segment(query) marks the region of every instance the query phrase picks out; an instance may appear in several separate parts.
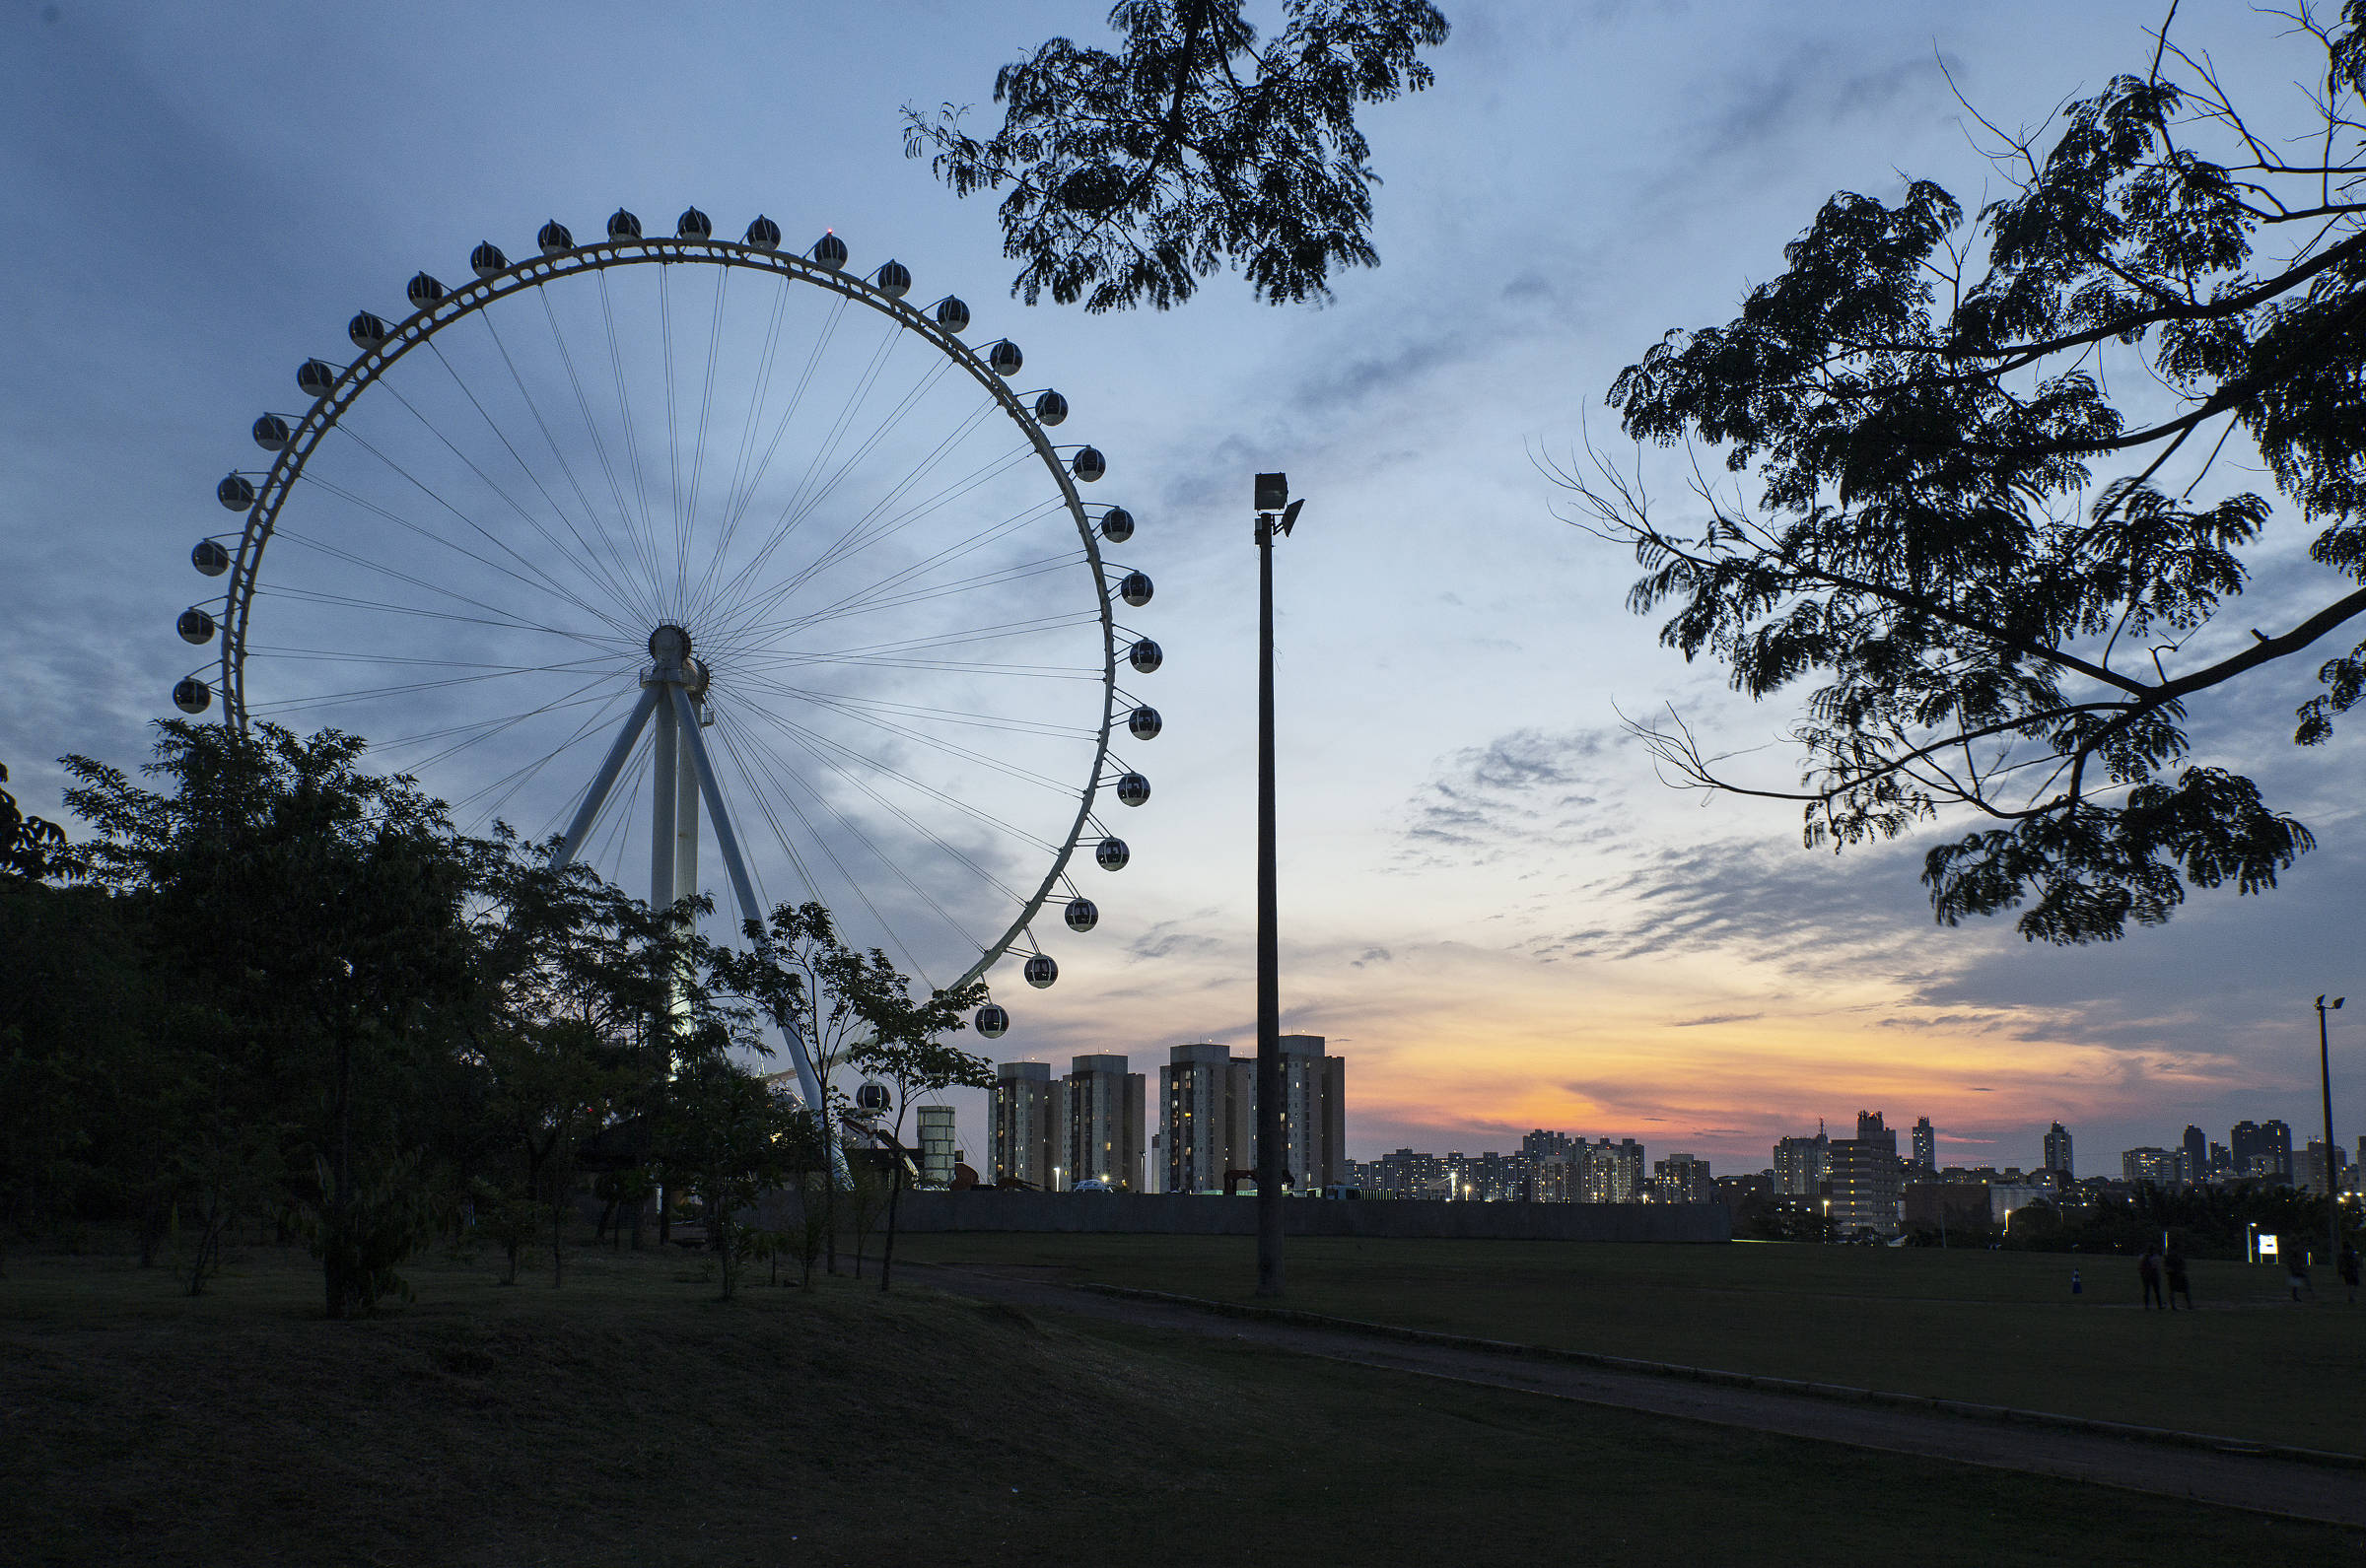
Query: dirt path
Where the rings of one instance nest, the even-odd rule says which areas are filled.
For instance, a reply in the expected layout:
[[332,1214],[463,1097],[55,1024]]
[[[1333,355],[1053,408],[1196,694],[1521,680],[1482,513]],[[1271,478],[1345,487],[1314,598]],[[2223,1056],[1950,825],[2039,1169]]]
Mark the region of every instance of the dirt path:
[[2366,1528],[2366,1471],[2246,1454],[2239,1442],[2222,1451],[1769,1392],[1456,1347],[1394,1341],[1344,1330],[1218,1315],[1171,1303],[1103,1295],[1021,1273],[941,1265],[903,1264],[898,1277],[951,1293],[1165,1330],[1234,1339],[1341,1362],[1870,1449],[2083,1481],[2301,1519]]

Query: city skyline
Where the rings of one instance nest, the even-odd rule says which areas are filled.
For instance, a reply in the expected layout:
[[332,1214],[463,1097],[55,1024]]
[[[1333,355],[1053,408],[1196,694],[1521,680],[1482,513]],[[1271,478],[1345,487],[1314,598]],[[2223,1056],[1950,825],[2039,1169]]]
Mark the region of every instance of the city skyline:
[[[227,17],[96,5],[11,17],[0,189],[89,242],[34,247],[17,274],[0,449],[24,481],[10,530],[24,604],[0,635],[13,671],[0,713],[12,788],[54,817],[68,750],[134,767],[188,656],[172,620],[195,596],[188,545],[223,519],[211,490],[306,355],[336,350],[355,308],[393,309],[418,267],[457,275],[480,239],[522,254],[554,215],[590,233],[618,205],[666,218],[693,201],[732,231],[763,211],[800,236],[835,227],[867,266],[896,254],[1055,377],[1142,519],[1135,552],[1157,578],[1164,735],[1142,753],[1158,796],[1126,823],[1134,863],[1114,879],[1087,869],[1099,930],[1042,932],[1062,971],[1050,991],[994,977],[1014,1025],[991,1055],[1051,1060],[1250,1036],[1251,474],[1281,468],[1308,507],[1279,568],[1284,1029],[1338,1041],[1357,1077],[1350,1152],[1509,1143],[1530,1126],[1579,1126],[1757,1167],[1774,1136],[1868,1104],[1934,1121],[1941,1163],[2023,1163],[2055,1117],[2104,1150],[2264,1116],[2314,1125],[2314,993],[2366,988],[2349,968],[2366,835],[2338,781],[2355,771],[2355,734],[2296,753],[2287,715],[2317,688],[2295,667],[2239,710],[2196,711],[2197,761],[2239,757],[2321,840],[2268,896],[2196,893],[2170,924],[2095,948],[2031,948],[1998,921],[1935,927],[1916,872],[1940,830],[1838,856],[1801,851],[1792,807],[1694,799],[1663,788],[1619,719],[1676,704],[1722,749],[1766,748],[1795,714],[1738,700],[1621,607],[1634,563],[1562,523],[1540,467],[1593,440],[1629,459],[1599,404],[1610,379],[1670,328],[1723,321],[1834,190],[1896,196],[1901,175],[1933,177],[1973,202],[1992,180],[1946,78],[2001,123],[2038,123],[2059,99],[2142,63],[2157,7],[1857,5],[1785,13],[1508,6],[1458,17],[1432,91],[1371,111],[1380,268],[1342,275],[1327,308],[1269,309],[1219,279],[1180,312],[1099,316],[1013,302],[989,206],[955,201],[900,153],[900,105],[983,101],[1000,60],[1040,36],[1100,31],[1069,3],[1004,7],[993,32],[944,25],[961,11],[915,2],[852,17],[657,21],[617,6],[561,29],[545,14],[422,10],[469,29],[469,52],[388,54],[363,20],[260,7]],[[2288,58],[2266,19],[2244,13],[2180,19],[2237,88],[2284,92]],[[2309,570],[2282,509],[2247,605],[2266,625]],[[2333,1021],[2336,1137],[2366,1121],[2366,1040]],[[952,1096],[964,1148],[985,1146],[984,1095]],[[1680,453],[1640,456],[1662,491],[1683,495]],[[32,493],[77,497],[70,528],[30,510]],[[349,82],[349,113],[318,124],[323,81]]]

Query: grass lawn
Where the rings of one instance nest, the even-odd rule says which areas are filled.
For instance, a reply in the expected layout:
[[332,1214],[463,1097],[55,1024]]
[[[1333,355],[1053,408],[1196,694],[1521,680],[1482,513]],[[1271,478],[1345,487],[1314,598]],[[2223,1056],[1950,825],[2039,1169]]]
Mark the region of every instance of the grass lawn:
[[[2048,1410],[2366,1454],[2366,1305],[2343,1306],[2337,1284],[2319,1269],[2320,1302],[2291,1306],[2278,1269],[2232,1263],[2193,1264],[2194,1313],[2143,1313],[2132,1260],[1983,1252],[1746,1244],[1698,1246],[1292,1238],[1287,1257],[1287,1305],[1314,1312],[1531,1343]],[[1047,1266],[1067,1277],[1244,1301],[1253,1300],[1253,1241],[1219,1237],[939,1235],[907,1239],[908,1256],[924,1261]],[[2083,1272],[2084,1293],[2069,1294],[2071,1268]]]
[[491,1269],[436,1261],[413,1268],[417,1300],[370,1321],[333,1325],[316,1316],[316,1278],[300,1252],[241,1254],[217,1293],[191,1302],[120,1259],[12,1257],[0,1298],[0,1560],[12,1564],[872,1564],[918,1553],[968,1563],[1533,1563],[1590,1549],[1641,1562],[1865,1561],[1905,1548],[1928,1564],[2210,1563],[2246,1560],[2366,1561],[2366,1536],[2062,1482],[1940,1465],[1360,1369],[1233,1344],[1030,1317],[913,1289],[886,1299],[845,1280],[808,1292],[758,1285],[720,1303],[693,1259],[583,1254],[567,1288],[495,1286]]

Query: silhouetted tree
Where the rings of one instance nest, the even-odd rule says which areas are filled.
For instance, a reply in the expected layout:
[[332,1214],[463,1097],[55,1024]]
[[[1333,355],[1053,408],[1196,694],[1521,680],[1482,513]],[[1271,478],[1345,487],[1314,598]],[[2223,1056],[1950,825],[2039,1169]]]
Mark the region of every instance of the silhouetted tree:
[[1377,264],[1368,236],[1374,173],[1356,109],[1429,86],[1433,76],[1419,51],[1444,42],[1449,25],[1428,0],[1286,0],[1283,30],[1261,42],[1237,0],[1122,0],[1108,16],[1124,42],[1117,53],[1055,37],[997,75],[993,100],[1005,109],[1002,127],[982,141],[962,129],[962,109],[947,103],[933,117],[907,107],[905,145],[959,195],[999,192],[1007,255],[1023,263],[1012,290],[1031,305],[1043,294],[1098,311],[1148,303],[1162,309],[1188,299],[1203,276],[1236,266],[1262,299],[1277,304],[1326,296],[1334,269]]
[[[2017,927],[2031,940],[2083,943],[2169,919],[2190,885],[2262,891],[2313,843],[2304,825],[2264,803],[2251,778],[2192,758],[2188,704],[2209,695],[2241,701],[2265,670],[2366,614],[2366,155],[2359,138],[2366,4],[2351,0],[2334,28],[2298,13],[2299,73],[2320,88],[2310,122],[2255,126],[2228,98],[2205,56],[2187,54],[2163,29],[2149,68],[2066,107],[2053,131],[2000,138],[1994,158],[2011,190],[1971,217],[1937,184],[1914,181],[1897,202],[1837,194],[1726,326],[1673,333],[1618,377],[1609,396],[1636,441],[1705,447],[1734,479],[1695,459],[1703,520],[1665,521],[1638,480],[1597,457],[1591,471],[1566,473],[1586,527],[1632,548],[1646,573],[1629,596],[1638,614],[1673,607],[1662,644],[1722,661],[1754,700],[1809,680],[1797,788],[1734,781],[1678,717],[1637,728],[1679,784],[1803,802],[1809,846],[1892,837],[1955,807],[1992,824],[1928,851],[1923,875],[1941,922],[2023,907]],[[2315,527],[2313,602],[2258,631],[2223,621],[2259,560],[2271,503],[2258,494],[2195,498],[2227,444],[2256,446],[2282,500]],[[2321,663],[2325,691],[2300,707],[2297,741],[2314,746],[2366,692],[2366,643]]]
[[108,765],[71,756],[69,805],[98,831],[85,852],[101,884],[137,899],[155,967],[187,1000],[184,1017],[204,1022],[199,1044],[242,1102],[217,1106],[220,1130],[284,1122],[296,1135],[286,1163],[316,1178],[302,1194],[323,1269],[326,1313],[339,1318],[402,1286],[394,1267],[427,1236],[433,1215],[429,1193],[439,1081],[456,1066],[452,1046],[470,989],[473,950],[461,910],[471,885],[471,856],[435,802],[406,778],[380,778],[361,771],[362,741],[330,730],[305,740],[271,724],[252,732],[166,720],[148,774],[166,786],[148,789]]

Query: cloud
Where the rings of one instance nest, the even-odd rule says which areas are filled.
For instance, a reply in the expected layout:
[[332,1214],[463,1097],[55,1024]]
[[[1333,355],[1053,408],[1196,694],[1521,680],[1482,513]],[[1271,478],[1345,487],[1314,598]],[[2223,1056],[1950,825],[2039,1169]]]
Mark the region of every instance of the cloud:
[[1766,1016],[1759,1012],[1714,1014],[1689,1019],[1673,1021],[1666,1027],[1685,1028],[1710,1026],[1752,1021]]
[[1350,967],[1360,969],[1372,964],[1385,964],[1392,961],[1394,956],[1388,948],[1374,946],[1365,949],[1360,957],[1352,961]]

